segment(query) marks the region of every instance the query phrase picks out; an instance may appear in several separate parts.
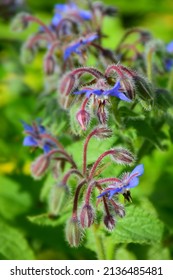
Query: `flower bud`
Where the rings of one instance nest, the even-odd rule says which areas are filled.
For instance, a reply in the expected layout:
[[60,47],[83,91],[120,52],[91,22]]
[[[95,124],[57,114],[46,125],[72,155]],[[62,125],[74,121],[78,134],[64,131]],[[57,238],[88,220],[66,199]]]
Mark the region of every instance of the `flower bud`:
[[31,172],[32,176],[36,179],[38,179],[44,175],[48,168],[50,163],[50,158],[46,155],[42,155],[37,158],[36,159],[31,165]]
[[67,186],[60,183],[61,184],[54,185],[50,193],[49,202],[49,212],[51,216],[57,216],[65,205],[67,201],[68,194],[69,194]]
[[33,60],[35,56],[36,50],[37,49],[33,46],[31,47],[26,44],[25,43],[22,47],[21,52],[21,59],[23,63],[28,64],[26,63],[31,63]]
[[91,205],[87,204],[85,204],[82,208],[80,216],[80,222],[82,227],[84,228],[89,227],[93,224],[94,220],[94,211]]
[[104,223],[107,229],[111,231],[114,229],[115,225],[115,221],[114,217],[110,214],[108,216],[107,214],[104,218]]
[[125,216],[125,211],[124,206],[116,202],[114,202],[113,207],[114,210],[117,215],[122,218]]
[[20,32],[27,28],[28,26],[28,22],[26,18],[30,15],[29,14],[22,12],[23,13],[19,13],[13,20],[11,26],[12,31],[19,32]]
[[44,70],[45,74],[50,75],[52,75],[54,73],[55,67],[55,60],[53,56],[49,55],[47,55],[44,60]]
[[86,130],[88,124],[90,119],[90,115],[87,111],[82,109],[83,110],[81,110],[76,114],[76,118],[82,129],[82,130]]
[[99,139],[103,139],[108,138],[112,135],[112,130],[108,128],[103,126],[100,126],[96,128],[95,136],[99,138]]
[[66,96],[69,95],[74,88],[76,84],[76,76],[71,74],[72,73],[69,73],[65,74],[62,78],[62,79],[60,83],[60,88],[59,86],[60,93]]
[[97,111],[97,115],[99,122],[103,125],[105,125],[107,121],[108,117],[108,115],[107,110],[106,112],[104,105],[105,107],[105,103],[102,103],[101,105],[101,102]]
[[112,157],[117,163],[122,164],[131,164],[135,159],[134,155],[126,149],[119,147],[120,148],[116,148],[112,151],[114,151],[114,153],[112,153]]
[[67,240],[70,245],[70,246],[74,247],[78,247],[80,244],[82,236],[82,228],[81,228],[77,217],[75,217],[77,216],[73,217],[67,222],[66,227],[66,236]]

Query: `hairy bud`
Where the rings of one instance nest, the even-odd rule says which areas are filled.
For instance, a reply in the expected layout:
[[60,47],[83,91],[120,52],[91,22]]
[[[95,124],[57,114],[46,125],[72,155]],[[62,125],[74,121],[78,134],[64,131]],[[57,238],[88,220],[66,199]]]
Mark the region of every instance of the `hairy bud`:
[[85,204],[82,208],[80,216],[80,222],[82,227],[84,228],[89,227],[93,224],[94,220],[94,211],[92,206],[88,204]]
[[119,217],[123,218],[125,215],[125,211],[124,206],[114,201],[112,204],[113,206],[113,208],[115,212]]
[[111,137],[112,133],[112,130],[104,126],[100,126],[95,129],[96,133],[95,131],[95,136],[99,138],[99,139],[103,139]]
[[22,47],[21,52],[21,59],[23,63],[28,64],[26,63],[31,63],[33,60],[35,56],[36,51],[36,47],[33,46],[31,47],[26,44],[25,43]]
[[50,158],[46,155],[42,155],[40,156],[32,163],[31,168],[31,172],[32,176],[36,179],[38,179],[42,177],[44,175],[48,168],[50,163]]
[[19,13],[13,20],[11,26],[12,31],[19,32],[20,32],[27,28],[28,26],[28,21],[25,19],[30,15],[26,13]]
[[49,201],[49,212],[51,216],[57,216],[61,210],[65,205],[67,201],[67,198],[69,193],[68,188],[67,186],[60,183],[61,184],[54,185],[51,191]]
[[76,76],[71,74],[72,73],[66,73],[68,74],[64,74],[66,75],[62,77],[62,81],[61,79],[59,90],[60,88],[60,93],[67,96],[68,95],[71,93],[74,88],[76,84]]
[[122,164],[127,164],[127,165],[132,163],[135,159],[134,155],[126,149],[119,147],[117,149],[116,147],[113,151],[112,155],[113,161],[114,159],[117,163]]
[[44,60],[44,71],[46,75],[52,75],[54,73],[55,67],[55,60],[53,56],[51,55],[47,55]]
[[77,217],[75,217],[77,216],[73,217],[67,222],[66,227],[66,236],[67,240],[70,245],[70,246],[74,247],[78,247],[80,244],[82,237],[82,228],[81,228]]
[[82,130],[86,130],[87,127],[90,120],[90,116],[89,112],[88,112],[85,110],[81,110],[76,114],[76,118],[82,129]]
[[106,227],[109,231],[112,231],[114,228],[116,223],[114,218],[110,213],[108,216],[107,214],[104,218],[104,223]]

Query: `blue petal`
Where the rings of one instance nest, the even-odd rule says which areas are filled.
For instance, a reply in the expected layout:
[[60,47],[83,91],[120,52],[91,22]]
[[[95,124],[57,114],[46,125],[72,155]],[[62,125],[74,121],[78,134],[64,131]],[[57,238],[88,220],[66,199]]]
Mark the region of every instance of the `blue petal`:
[[77,92],[73,92],[73,94],[81,94],[86,93],[90,90],[84,90],[86,89],[78,91]]
[[98,38],[98,35],[97,34],[93,34],[87,38],[84,40],[83,39],[84,44],[85,44],[89,43]]
[[107,195],[110,191],[111,190],[107,190],[103,192],[98,196],[96,197],[99,198],[105,195],[106,193]]
[[171,41],[166,47],[167,52],[172,53],[173,53],[173,41]]
[[130,101],[132,100],[127,97],[126,96],[124,93],[117,91],[118,92],[114,92],[111,90],[109,94],[109,95],[118,97],[120,99],[127,102],[132,102]]
[[51,148],[50,144],[46,143],[46,145],[45,143],[43,147],[44,153],[48,153],[51,149]]
[[70,7],[66,4],[57,4],[54,6],[55,10],[58,10],[55,12],[64,12],[68,10],[69,8]]
[[71,54],[72,53],[74,52],[80,54],[80,51],[76,49],[79,48],[81,46],[81,42],[78,42],[76,43],[75,44],[70,46],[65,49],[63,58],[65,59],[63,60],[67,60]]
[[134,177],[129,181],[128,185],[123,188],[128,189],[136,187],[139,183],[139,178],[138,177]]
[[60,14],[55,14],[53,17],[51,22],[53,26],[54,24],[55,28],[59,23],[61,21],[62,17]]
[[136,166],[132,172],[131,172],[129,177],[130,177],[137,173],[136,177],[137,175],[137,177],[142,175],[144,172],[144,166],[145,165],[141,164],[137,166]]
[[42,134],[46,132],[46,130],[44,126],[40,125],[38,126],[39,132],[40,133]]
[[36,140],[31,136],[29,136],[31,135],[27,136],[24,138],[23,145],[26,146],[38,146],[38,144]]
[[25,131],[33,132],[34,131],[32,126],[30,125],[29,125],[23,121],[21,121]]
[[83,10],[79,10],[79,16],[84,20],[89,20],[93,17],[92,16],[91,12]]
[[119,188],[117,188],[110,190],[109,195],[109,199],[111,199],[114,194],[119,193],[123,190],[123,187]]

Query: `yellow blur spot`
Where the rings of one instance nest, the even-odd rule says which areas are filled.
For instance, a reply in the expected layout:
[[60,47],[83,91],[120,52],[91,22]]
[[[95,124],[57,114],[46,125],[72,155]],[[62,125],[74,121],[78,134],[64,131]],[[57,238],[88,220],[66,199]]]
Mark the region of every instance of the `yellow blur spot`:
[[31,163],[30,162],[26,162],[23,167],[22,170],[23,174],[28,175],[32,174],[31,173],[30,168]]
[[9,174],[13,172],[16,166],[14,162],[10,162],[6,163],[1,163],[0,166],[0,174]]

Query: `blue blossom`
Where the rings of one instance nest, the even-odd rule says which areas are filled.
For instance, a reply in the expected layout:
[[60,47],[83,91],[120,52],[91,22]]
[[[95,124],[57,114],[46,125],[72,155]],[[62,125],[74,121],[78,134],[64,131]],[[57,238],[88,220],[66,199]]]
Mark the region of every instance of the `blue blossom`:
[[89,44],[94,40],[98,38],[98,35],[94,33],[95,34],[91,34],[87,36],[85,37],[87,38],[81,38],[81,39],[77,41],[72,43],[65,49],[63,58],[65,59],[63,60],[67,60],[70,56],[72,53],[76,53],[80,55],[82,54],[81,50],[80,49],[81,47]]
[[122,92],[120,90],[121,85],[119,79],[115,84],[113,88],[107,90],[101,89],[88,89],[88,88],[80,90],[81,91],[74,92],[74,94],[83,94],[85,93],[87,98],[91,97],[89,96],[93,94],[94,94],[98,96],[115,96],[122,100],[127,102],[131,102],[131,99],[130,99]]
[[25,146],[39,147],[43,149],[45,153],[48,153],[51,149],[56,147],[57,146],[53,139],[49,139],[49,135],[46,130],[45,127],[36,123],[35,122],[32,126],[22,121],[22,122],[24,129],[24,133],[28,135],[24,137],[23,144]]
[[99,198],[107,194],[109,198],[110,199],[111,199],[113,195],[120,193],[124,194],[125,193],[130,189],[136,187],[139,183],[139,178],[144,172],[144,168],[143,164],[139,164],[141,165],[136,166],[133,171],[129,174],[128,174],[122,179],[120,183],[117,183],[113,185],[111,185],[102,192],[97,198]]
[[64,16],[74,16],[75,18],[79,18],[83,20],[91,20],[92,16],[91,12],[89,11],[79,9],[75,3],[71,3],[67,4],[56,4],[54,8],[55,8],[55,14],[52,20],[52,25],[57,26],[63,17]]
[[173,41],[171,41],[168,45],[167,43],[166,49],[168,53],[173,53]]
[[[170,57],[169,57],[165,59],[165,67],[167,71],[171,71],[172,67],[173,69],[173,56],[172,58]],[[173,55],[173,41],[171,41],[168,45],[167,43],[166,50],[168,54]]]

